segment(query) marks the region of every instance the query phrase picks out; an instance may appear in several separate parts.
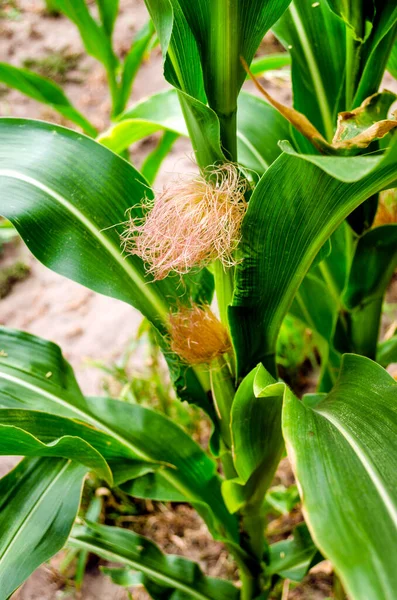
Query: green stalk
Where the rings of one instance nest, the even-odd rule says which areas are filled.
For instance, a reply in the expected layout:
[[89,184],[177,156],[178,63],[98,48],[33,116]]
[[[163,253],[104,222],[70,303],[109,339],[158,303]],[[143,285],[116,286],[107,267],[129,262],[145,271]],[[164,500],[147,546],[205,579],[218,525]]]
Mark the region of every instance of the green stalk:
[[120,100],[120,89],[117,83],[115,72],[113,69],[107,69],[107,77],[111,100],[112,107],[111,112],[111,118],[116,117],[119,112],[118,108]]
[[[237,162],[237,128],[236,124],[238,88],[238,75],[240,67],[238,38],[239,30],[238,0],[212,0],[211,7],[214,23],[220,23],[220,28],[210,30],[210,60],[216,61],[215,70],[216,76],[211,83],[211,91],[207,93],[209,104],[219,118],[222,150],[229,161]],[[232,442],[230,423],[231,409],[235,393],[235,388],[231,369],[222,356],[214,362],[210,371],[211,389],[218,417],[222,440],[222,460],[225,476],[230,479],[236,477],[231,450]],[[261,560],[263,550],[257,543],[255,553],[250,546],[249,540],[254,531],[262,533],[263,540],[264,523],[256,517],[249,522],[250,533],[242,533],[240,549],[234,544],[227,545],[228,549],[233,555],[239,568],[242,585],[241,600],[252,600],[260,595],[263,591]],[[221,159],[208,144],[193,108],[187,103],[183,94],[179,93],[179,99],[200,170],[204,174],[208,168]],[[221,321],[228,328],[228,318],[227,311],[232,299],[234,287],[234,268],[224,268],[218,261],[214,265],[215,286]],[[176,58],[171,49],[169,55],[178,74],[179,68]],[[248,540],[247,548],[244,547],[244,539]]]
[[230,418],[231,408],[235,392],[234,386],[228,366],[223,357],[219,357],[212,363],[210,372],[211,388],[216,410],[218,416],[221,434],[223,440],[228,450],[231,449],[232,443],[230,425]]
[[213,17],[213,22],[219,26],[210,29],[209,36],[209,59],[213,64],[210,70],[216,74],[207,90],[210,105],[217,113],[220,123],[220,133],[222,146],[228,159],[234,163],[237,159],[237,142],[236,129],[237,99],[239,90],[238,77],[240,68],[239,49],[239,0],[211,0],[211,10]]
[[213,266],[214,270],[214,276],[218,307],[221,321],[226,328],[229,328],[228,317],[228,306],[231,304],[234,290],[234,267],[227,268],[219,260],[215,261]]

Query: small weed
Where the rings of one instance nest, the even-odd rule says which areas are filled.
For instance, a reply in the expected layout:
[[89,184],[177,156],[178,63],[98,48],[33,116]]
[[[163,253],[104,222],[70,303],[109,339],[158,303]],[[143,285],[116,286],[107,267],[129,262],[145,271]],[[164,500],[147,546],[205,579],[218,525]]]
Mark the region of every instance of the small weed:
[[66,47],[58,51],[55,51],[42,58],[28,58],[23,61],[23,66],[32,70],[41,75],[59,83],[64,83],[72,81],[80,83],[79,80],[72,79],[68,76],[70,72],[77,68],[81,57],[81,53],[72,53]]
[[30,270],[28,266],[21,262],[16,262],[15,264],[9,267],[3,268],[0,272],[0,299],[6,297],[10,292],[14,284],[25,279],[29,274]]
[[0,19],[15,20],[20,19],[21,11],[18,6],[16,0],[0,0]]

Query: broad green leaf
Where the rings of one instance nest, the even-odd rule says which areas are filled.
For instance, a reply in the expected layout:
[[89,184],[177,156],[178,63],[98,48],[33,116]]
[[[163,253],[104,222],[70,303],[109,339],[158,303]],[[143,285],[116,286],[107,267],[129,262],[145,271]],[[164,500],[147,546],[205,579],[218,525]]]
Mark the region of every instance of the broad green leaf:
[[283,319],[306,273],[321,247],[348,215],[367,198],[383,188],[390,187],[397,177],[397,145],[393,145],[386,154],[374,157],[324,157],[313,155],[284,154],[277,159],[265,173],[252,195],[242,228],[242,241],[240,245],[242,261],[236,266],[236,287],[229,315],[234,344],[237,352],[239,373],[244,375],[260,361],[274,372],[273,364],[277,335]]
[[0,81],[9,87],[16,89],[22,93],[38,101],[49,105],[63,116],[83,129],[88,135],[95,136],[97,132],[93,125],[73,106],[59,86],[50,80],[26,69],[20,68],[4,63],[0,63]]
[[[85,398],[79,389],[70,366],[63,358],[58,346],[25,333],[2,329],[0,333],[0,347],[3,351],[0,357],[0,407],[40,411],[84,422],[114,439],[115,448],[123,445],[127,456],[151,466],[163,466],[157,473],[189,501],[195,504],[217,531],[232,538],[237,536],[237,524],[227,511],[222,499],[219,479],[216,473],[216,465],[192,439],[177,425],[161,414],[141,406],[107,398]],[[101,451],[100,441],[95,431],[87,427],[86,440]],[[124,481],[136,476],[136,469],[133,463],[130,477],[124,473]],[[82,435],[82,428],[78,428],[78,436]],[[116,472],[116,481],[120,477]],[[52,377],[46,377],[50,372]]]
[[109,38],[111,38],[113,31],[119,8],[119,0],[96,0],[98,7],[103,28]]
[[267,568],[268,575],[277,574],[284,578],[299,582],[301,581],[315,561],[316,554],[318,554],[317,549],[312,540],[309,532],[305,524],[299,524],[293,531],[293,536],[270,545],[269,548],[269,564]]
[[397,496],[395,482],[397,447],[397,384],[389,374],[378,365],[368,359],[354,355],[344,355],[339,380],[328,395],[308,395],[301,401],[291,395],[286,398],[283,411],[283,430],[289,455],[300,487],[305,517],[314,541],[324,556],[331,560],[350,598],[357,600],[368,598],[375,600],[394,599],[397,582],[394,553],[397,542]]
[[243,166],[261,176],[270,164],[276,160],[280,153],[278,142],[282,140],[291,140],[290,127],[286,119],[264,100],[246,92],[241,92],[238,102],[237,125],[238,159]]
[[[328,141],[332,140],[336,122],[337,113],[346,107],[339,100],[344,97],[344,85],[343,76],[345,65],[345,27],[338,17],[330,10],[325,1],[317,2],[310,0],[294,0],[282,17],[274,26],[273,31],[290,53],[292,60],[292,76],[294,103],[294,108],[306,115],[309,119]],[[332,40],[338,40],[337,44],[332,43]]]
[[53,458],[41,458],[39,459],[25,459],[12,471],[0,480],[0,600],[6,600],[16,590],[39,565],[46,561],[62,548],[68,537],[79,507],[82,483],[87,468],[63,459]]
[[[156,325],[160,326],[168,311],[166,297],[175,295],[175,287],[167,281],[149,284],[142,261],[136,256],[123,257],[120,242],[120,234],[127,217],[126,212],[146,195],[152,195],[141,175],[128,163],[94,141],[64,128],[40,122],[15,119],[2,119],[0,123],[0,213],[12,222],[35,256],[49,268],[94,290],[132,304]],[[138,218],[142,213],[137,206],[131,213]]]
[[[104,458],[88,441],[84,434],[89,432],[88,439],[95,436],[99,438],[99,442],[106,448],[106,440],[111,446],[112,440],[109,436],[105,436],[99,432],[90,432],[88,427],[77,424],[69,420],[39,412],[8,409],[0,409],[0,455],[17,455],[37,457],[54,457],[71,459],[84,465],[111,484],[112,480],[112,474]],[[125,449],[122,455],[126,454]]]
[[[166,589],[180,591],[181,597],[192,598],[199,600],[238,600],[239,592],[230,582],[204,576],[198,565],[182,557],[163,554],[153,542],[146,538],[129,531],[118,528],[89,523],[84,527],[75,527],[69,541],[71,547],[88,550],[112,562],[121,563],[133,570],[141,572],[147,579]],[[132,585],[129,580],[128,585]]]
[[384,367],[387,367],[389,364],[397,362],[397,335],[391,336],[391,338],[381,342],[378,344],[376,360],[380,364]]
[[[243,92],[239,95],[237,123],[237,139],[239,163],[260,176],[272,162],[276,159],[280,152],[278,145],[278,140],[290,140],[289,125],[285,118],[266,102],[259,97]],[[98,137],[99,142],[118,153],[137,141],[159,130],[163,130],[184,136],[189,135],[186,126],[176,90],[169,90],[154,95],[138,103],[120,116],[118,121]]]

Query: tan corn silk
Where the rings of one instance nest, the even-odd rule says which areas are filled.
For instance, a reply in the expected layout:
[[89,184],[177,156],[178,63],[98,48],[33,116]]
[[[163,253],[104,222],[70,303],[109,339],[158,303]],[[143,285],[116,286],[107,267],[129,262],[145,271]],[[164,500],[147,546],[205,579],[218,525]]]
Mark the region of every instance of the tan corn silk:
[[162,279],[171,272],[186,273],[193,267],[203,267],[218,258],[226,267],[235,264],[233,253],[240,240],[241,225],[247,206],[244,196],[247,184],[234,165],[229,163],[211,171],[208,181],[201,175],[187,181],[181,179],[173,183],[156,196],[143,222],[131,220],[127,229],[122,236],[125,251],[140,256],[147,265],[148,271],[157,279]]

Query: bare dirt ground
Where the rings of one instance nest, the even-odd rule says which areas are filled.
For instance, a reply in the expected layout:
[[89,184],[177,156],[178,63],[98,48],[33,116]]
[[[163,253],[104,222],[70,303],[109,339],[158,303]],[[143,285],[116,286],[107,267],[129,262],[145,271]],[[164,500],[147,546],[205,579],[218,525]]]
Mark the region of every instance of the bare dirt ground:
[[[140,315],[131,307],[116,300],[96,294],[71,281],[64,279],[38,263],[21,243],[6,251],[0,258],[0,268],[4,268],[18,259],[30,265],[30,276],[14,286],[12,292],[0,301],[0,324],[25,330],[58,343],[74,368],[83,391],[88,394],[100,393],[102,374],[87,365],[87,359],[98,359],[108,364],[121,354],[141,321]],[[63,86],[67,95],[82,112],[87,115],[99,130],[105,129],[109,121],[110,102],[103,68],[85,53],[76,27],[65,18],[47,16],[43,0],[17,0],[10,2],[0,1],[0,59],[21,67],[26,59],[41,59],[58,55],[78,55],[72,70],[63,75]],[[133,529],[154,539],[168,552],[182,554],[200,562],[206,574],[234,578],[235,570],[222,545],[212,541],[203,523],[189,507],[182,505],[172,507],[154,506],[149,503],[139,516],[130,519],[129,524]],[[111,584],[109,580],[100,574],[95,561],[90,565],[80,592],[67,585],[67,579],[57,572],[58,557],[50,565],[41,567],[14,596],[12,600],[127,600],[127,592]],[[117,53],[121,56],[128,50],[133,36],[148,18],[143,0],[120,0],[120,12],[114,36]],[[65,123],[56,113],[14,91],[0,87],[0,115],[35,118]],[[166,87],[162,74],[160,50],[156,49],[138,74],[130,103]],[[316,575],[310,575],[304,585],[290,592],[288,600],[319,600],[331,595],[329,566],[323,564]],[[192,151],[188,140],[178,140],[163,166],[156,187],[161,186],[173,173],[192,170]],[[290,98],[289,81],[268,79],[267,88],[285,102]],[[132,161],[139,166],[142,156],[154,142],[149,140],[132,148]],[[278,474],[278,481],[288,483],[291,476],[288,466],[284,464]],[[6,458],[0,464],[0,474],[7,472],[16,460]],[[135,600],[147,598],[145,592],[133,592]],[[266,43],[269,49],[276,43],[269,37]]]

